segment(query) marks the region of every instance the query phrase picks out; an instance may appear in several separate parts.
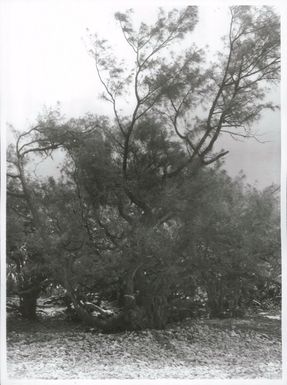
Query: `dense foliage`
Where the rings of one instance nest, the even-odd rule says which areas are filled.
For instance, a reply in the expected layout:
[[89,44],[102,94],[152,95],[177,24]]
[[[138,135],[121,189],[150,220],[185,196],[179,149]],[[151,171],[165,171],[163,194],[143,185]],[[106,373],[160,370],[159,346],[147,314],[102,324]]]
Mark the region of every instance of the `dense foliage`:
[[[97,73],[104,89],[103,98],[112,105],[113,118],[89,114],[81,118],[65,121],[56,110],[38,118],[38,124],[25,133],[18,134],[16,143],[8,148],[8,236],[7,243],[8,285],[20,296],[22,316],[34,318],[37,297],[50,286],[63,288],[79,319],[106,330],[131,329],[150,327],[163,328],[169,320],[197,314],[202,309],[211,316],[241,315],[253,300],[261,302],[263,290],[267,297],[278,291],[280,274],[280,248],[278,198],[275,185],[261,191],[245,186],[241,179],[233,180],[222,170],[220,161],[229,151],[213,152],[213,146],[221,135],[252,136],[252,123],[259,118],[262,109],[275,107],[264,99],[267,82],[275,82],[279,75],[279,21],[270,8],[230,7],[230,31],[226,41],[226,52],[212,65],[203,64],[204,53],[194,46],[177,54],[169,52],[171,45],[188,37],[197,23],[197,7],[166,13],[161,9],[153,27],[142,23],[138,30],[132,25],[131,12],[115,14],[124,36],[136,58],[131,69],[121,64],[113,57],[105,42],[91,35],[91,53],[95,60]],[[59,150],[65,159],[61,178],[34,181],[28,167],[37,157],[50,155]],[[101,299],[114,301],[121,310],[118,316],[106,319],[104,310],[98,305]],[[120,98],[129,99],[129,109],[119,109]],[[97,304],[87,301],[91,293],[98,296]],[[99,312],[103,319],[92,314],[92,310]]]

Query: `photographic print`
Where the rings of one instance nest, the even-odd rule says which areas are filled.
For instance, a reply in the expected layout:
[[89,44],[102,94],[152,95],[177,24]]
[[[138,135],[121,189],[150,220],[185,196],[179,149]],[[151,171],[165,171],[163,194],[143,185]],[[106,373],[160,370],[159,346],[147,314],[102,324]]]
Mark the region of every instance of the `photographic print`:
[[17,380],[57,380],[148,379],[159,380],[282,379],[281,291],[280,160],[281,153],[280,70],[281,35],[280,8],[275,5],[206,4],[134,2],[64,1],[13,1],[2,1],[2,70],[4,97],[2,122],[5,126],[6,173],[6,205],[5,266],[4,299],[6,312],[5,385]]

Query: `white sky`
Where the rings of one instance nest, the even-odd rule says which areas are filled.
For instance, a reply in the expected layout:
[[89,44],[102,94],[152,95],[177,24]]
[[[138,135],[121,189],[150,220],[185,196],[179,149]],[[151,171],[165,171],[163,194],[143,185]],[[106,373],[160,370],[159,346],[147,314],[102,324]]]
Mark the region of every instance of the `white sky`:
[[[87,36],[86,28],[113,42],[117,53],[127,56],[130,52],[123,41],[120,30],[113,18],[114,11],[124,11],[127,7],[118,3],[98,1],[83,1],[21,0],[3,0],[1,16],[1,49],[2,53],[1,66],[2,110],[6,120],[20,130],[26,129],[34,120],[44,105],[53,106],[60,100],[62,106],[62,110],[68,117],[77,116],[88,112],[109,113],[110,106],[98,101],[98,94],[103,91],[97,79],[95,68],[92,58],[88,55],[84,40]],[[218,145],[230,150],[225,167],[231,175],[236,175],[242,168],[251,184],[258,180],[257,187],[263,187],[273,182],[280,183],[280,112],[265,113],[256,130],[263,134],[259,139],[270,141],[262,145],[253,140],[242,143],[227,139]],[[199,46],[210,45],[210,52],[220,48],[220,37],[228,30],[228,10],[224,7],[206,6],[199,9],[199,23],[191,37]],[[157,8],[142,1],[140,6],[134,6],[138,20],[150,21]],[[40,167],[38,172],[49,173],[48,168],[53,167],[51,163]],[[279,103],[279,89],[272,91],[271,98]]]

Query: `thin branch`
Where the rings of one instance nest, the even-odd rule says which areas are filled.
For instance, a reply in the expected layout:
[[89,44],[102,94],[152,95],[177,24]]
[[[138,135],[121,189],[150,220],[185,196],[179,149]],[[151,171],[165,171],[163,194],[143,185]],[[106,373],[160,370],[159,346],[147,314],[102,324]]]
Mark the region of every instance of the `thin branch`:
[[[257,138],[256,135],[243,134],[234,132],[232,131],[221,129],[222,134],[223,133],[227,133],[233,136],[236,136],[244,138],[249,138],[253,139],[262,144],[270,142],[271,141],[262,141]],[[225,127],[229,127],[231,126],[227,126]]]
[[23,156],[25,155],[32,152],[45,152],[50,150],[57,149],[63,146],[63,143],[57,143],[55,144],[49,145],[45,147],[38,147],[26,150],[21,154],[20,155],[21,158],[25,157]]
[[124,30],[124,28],[121,21],[119,19],[119,23],[124,37],[127,42],[131,47],[136,54],[138,52],[134,46],[128,38]]
[[202,162],[204,165],[208,165],[215,162],[216,161],[223,157],[229,153],[229,151],[223,151],[212,158],[208,160],[202,160]]
[[104,87],[107,93],[110,97],[112,99],[106,99],[109,100],[113,105],[113,109],[115,116],[116,120],[121,131],[124,136],[125,134],[125,133],[121,123],[120,120],[116,107],[116,101],[112,93],[109,89],[106,83],[103,79],[99,68],[98,60],[98,56],[97,51],[94,56],[95,57],[96,69],[98,76],[100,81]]

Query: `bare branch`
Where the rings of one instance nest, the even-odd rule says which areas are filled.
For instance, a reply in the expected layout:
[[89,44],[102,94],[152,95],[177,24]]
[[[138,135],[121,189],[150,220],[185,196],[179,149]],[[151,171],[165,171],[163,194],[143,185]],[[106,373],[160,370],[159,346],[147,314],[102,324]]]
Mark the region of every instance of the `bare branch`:
[[224,151],[220,153],[208,160],[202,160],[202,162],[204,165],[208,165],[213,163],[215,162],[229,153],[229,151]]
[[[227,133],[231,135],[232,136],[236,136],[244,138],[251,138],[262,144],[270,142],[271,141],[262,141],[257,138],[256,135],[246,134],[235,132],[227,130],[221,129],[221,133]],[[229,126],[221,126],[224,127],[231,127]]]

